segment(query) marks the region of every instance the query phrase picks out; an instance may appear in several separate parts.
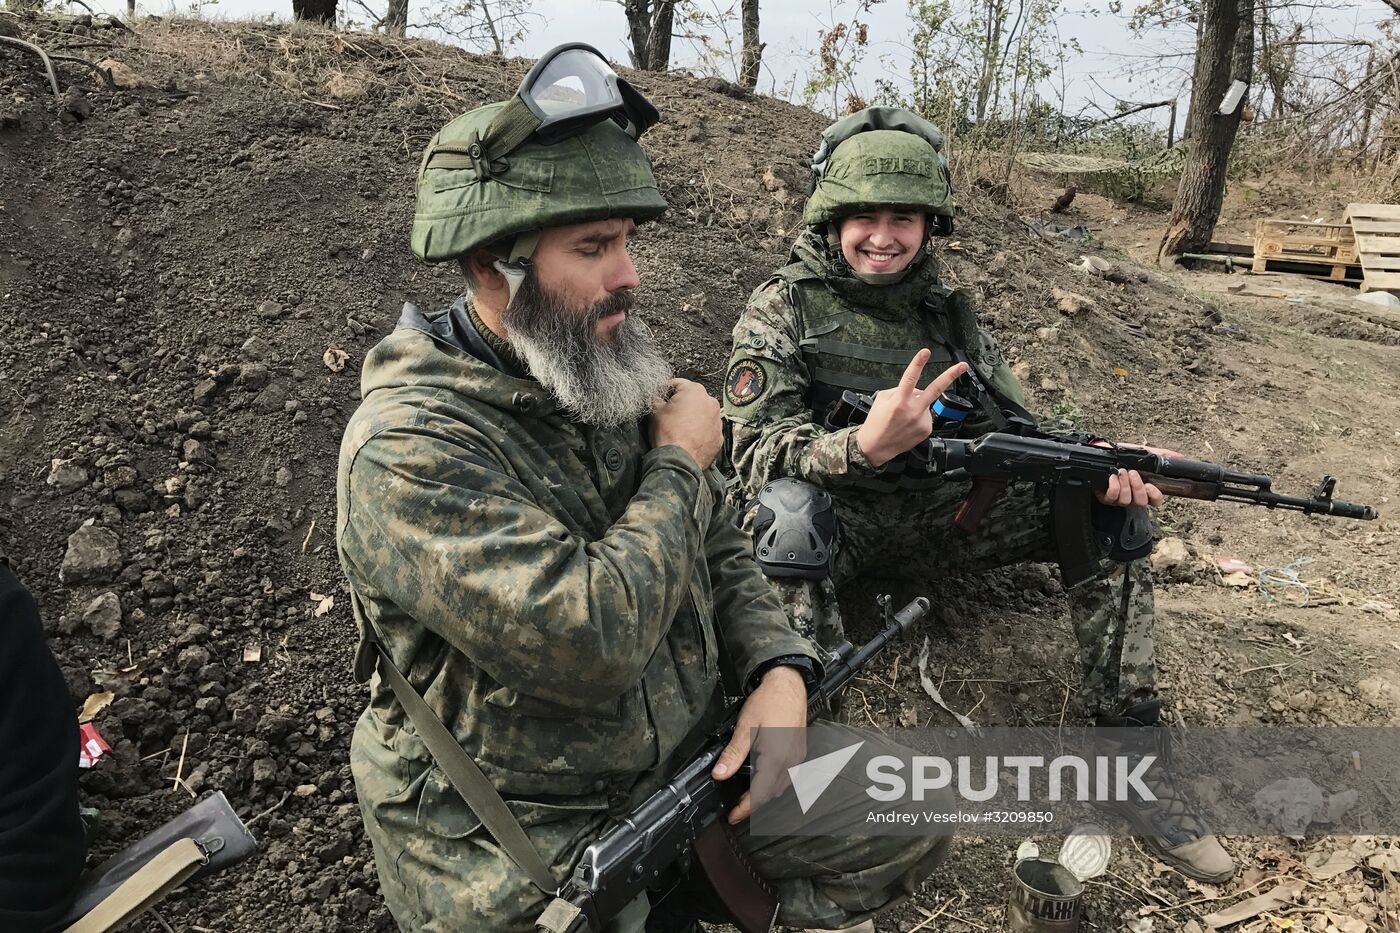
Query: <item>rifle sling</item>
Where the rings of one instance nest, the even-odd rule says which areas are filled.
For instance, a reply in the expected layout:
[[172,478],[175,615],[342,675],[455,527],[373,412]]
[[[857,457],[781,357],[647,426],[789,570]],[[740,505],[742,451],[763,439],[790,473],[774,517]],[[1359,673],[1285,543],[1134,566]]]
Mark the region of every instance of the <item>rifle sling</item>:
[[502,797],[474,759],[464,750],[441,720],[397,668],[374,632],[373,640],[379,655],[379,674],[386,680],[437,764],[447,776],[456,790],[505,852],[543,893],[553,896],[558,887],[545,863]]
[[209,857],[194,839],[182,838],[172,843],[133,874],[95,907],[66,929],[63,933],[101,933],[115,928],[141,915],[186,881]]

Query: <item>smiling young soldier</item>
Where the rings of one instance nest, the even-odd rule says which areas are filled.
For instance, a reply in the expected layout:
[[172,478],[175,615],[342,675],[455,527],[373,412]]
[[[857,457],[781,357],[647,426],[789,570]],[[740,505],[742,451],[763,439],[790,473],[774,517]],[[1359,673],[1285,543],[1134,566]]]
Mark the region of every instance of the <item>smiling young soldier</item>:
[[[384,895],[398,925],[406,931],[531,931],[557,888],[608,822],[661,785],[716,724],[724,705],[721,671],[744,699],[738,727],[714,774],[730,779],[747,753],[751,727],[805,725],[808,687],[821,670],[813,644],[790,629],[724,499],[712,462],[723,446],[718,404],[697,384],[673,377],[633,300],[640,280],[628,251],[637,226],[666,208],[637,137],[658,115],[587,46],[556,49],[537,64],[515,98],[463,114],[433,137],[420,169],[412,248],[425,261],[459,261],[469,294],[436,314],[406,306],[396,329],[367,355],[362,376],[363,402],[345,431],[338,482],[338,543],[361,639],[356,676],[376,675],[351,745],[352,768]],[[859,923],[916,889],[946,849],[946,841],[742,838],[754,864],[781,894],[782,923],[832,929]],[[655,911],[641,898],[607,930],[693,930],[693,916],[717,911],[704,897]],[[742,800],[729,819],[741,823],[749,806]],[[576,92],[550,96],[556,81]]]
[[[968,494],[968,484],[930,475],[902,456],[931,435],[931,406],[972,363],[980,374],[972,411],[959,436],[970,437],[998,429],[1007,408],[1023,412],[1023,393],[991,336],[978,327],[968,296],[941,284],[927,245],[932,233],[951,230],[951,196],[940,130],[913,114],[893,108],[870,108],[829,126],[813,162],[814,185],[789,262],[755,291],[735,328],[723,406],[737,486],[755,534],[755,551],[795,629],[830,648],[844,638],[833,584],[871,570],[919,581],[1024,562],[1053,560],[1046,495],[1037,489],[1011,487],[972,537],[955,532],[951,519]],[[1102,726],[1154,726],[1160,722],[1151,630],[1153,607],[1151,580],[1144,558],[1124,563],[1105,561],[1101,575],[1070,590],[1071,620],[1083,656],[1083,704]],[[1131,809],[1130,820],[1159,857],[1195,878],[1220,882],[1234,873],[1233,861],[1170,786],[1158,806]],[[1159,505],[1163,494],[1132,471],[1111,478],[1098,507],[1122,525],[1122,508]],[[877,394],[863,425],[827,430],[826,415],[846,390]]]

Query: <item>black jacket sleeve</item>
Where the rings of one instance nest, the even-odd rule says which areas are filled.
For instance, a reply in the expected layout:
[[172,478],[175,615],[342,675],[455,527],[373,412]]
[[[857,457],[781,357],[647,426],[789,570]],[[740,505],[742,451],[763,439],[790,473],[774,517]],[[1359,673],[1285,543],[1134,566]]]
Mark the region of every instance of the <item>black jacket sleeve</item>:
[[55,923],[69,906],[81,871],[84,853],[84,833],[78,810],[78,725],[62,674],[47,646],[35,602],[6,565],[0,561],[0,929],[9,933],[38,933]]

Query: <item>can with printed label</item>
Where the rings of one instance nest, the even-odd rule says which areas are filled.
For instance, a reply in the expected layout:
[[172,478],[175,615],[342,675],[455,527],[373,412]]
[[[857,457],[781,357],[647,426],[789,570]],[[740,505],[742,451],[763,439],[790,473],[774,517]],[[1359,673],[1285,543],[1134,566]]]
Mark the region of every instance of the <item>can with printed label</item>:
[[1046,859],[1032,858],[1019,860],[1015,865],[1007,915],[1007,929],[1016,933],[1072,933],[1078,929],[1081,917],[1081,901],[1085,885],[1060,863]]

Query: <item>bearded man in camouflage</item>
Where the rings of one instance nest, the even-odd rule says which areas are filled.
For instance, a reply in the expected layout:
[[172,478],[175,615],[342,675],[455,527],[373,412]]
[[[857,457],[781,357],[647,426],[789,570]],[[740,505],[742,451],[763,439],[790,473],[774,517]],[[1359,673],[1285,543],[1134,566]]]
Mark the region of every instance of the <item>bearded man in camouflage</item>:
[[[420,169],[412,247],[425,261],[458,261],[470,285],[467,296],[435,314],[407,305],[396,329],[369,353],[362,374],[363,401],[344,434],[338,481],[338,544],[361,639],[356,676],[371,680],[370,702],[352,737],[352,769],[384,896],[397,923],[405,931],[530,931],[587,846],[614,819],[661,786],[718,722],[726,694],[745,697],[735,737],[716,765],[715,778],[732,778],[747,754],[751,727],[805,725],[808,688],[822,670],[815,645],[792,630],[755,564],[711,465],[723,445],[718,404],[697,384],[676,378],[633,305],[639,278],[628,251],[638,223],[658,217],[666,206],[636,138],[657,113],[599,60],[569,65],[600,86],[625,88],[628,107],[560,129],[517,98],[468,112],[432,139]],[[913,892],[943,855],[947,840],[755,839],[744,834],[747,801],[728,814],[757,869],[777,888],[785,924],[833,930],[858,923]],[[640,897],[607,930],[693,930],[695,917],[723,918],[711,897],[676,895],[653,907]],[[429,752],[430,719],[439,720],[488,781],[487,791],[464,801],[439,754]],[[509,832],[485,828],[503,798]],[[505,838],[523,829],[526,856]]]
[[[990,334],[978,326],[968,295],[943,285],[927,246],[935,230],[951,231],[951,197],[941,131],[909,111],[872,107],[828,127],[813,163],[814,187],[803,212],[805,226],[786,265],[755,291],[735,328],[723,407],[738,490],[755,530],[756,555],[781,598],[793,628],[830,648],[844,638],[834,584],[872,570],[922,580],[1026,562],[1054,560],[1048,528],[1048,499],[1043,489],[1011,487],[971,537],[956,532],[951,519],[968,494],[968,484],[924,473],[902,456],[931,435],[933,403],[971,366],[977,369],[973,412],[957,436],[974,437],[1002,426],[997,419],[1025,404],[1023,393]],[[1071,621],[1082,652],[1084,706],[1101,726],[1153,726],[1160,722],[1152,639],[1152,583],[1145,560],[1105,564],[1100,577],[1070,589]],[[1217,883],[1233,875],[1234,862],[1177,795],[1151,808],[1132,808],[1128,818],[1160,857],[1192,877]],[[1099,508],[1157,506],[1163,495],[1133,471],[1111,478]],[[868,418],[859,426],[828,430],[825,416],[846,390],[876,394]],[[812,548],[775,547],[767,535],[797,529],[786,541],[801,540],[804,522],[811,527]]]

